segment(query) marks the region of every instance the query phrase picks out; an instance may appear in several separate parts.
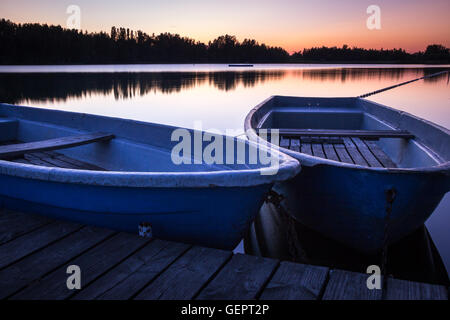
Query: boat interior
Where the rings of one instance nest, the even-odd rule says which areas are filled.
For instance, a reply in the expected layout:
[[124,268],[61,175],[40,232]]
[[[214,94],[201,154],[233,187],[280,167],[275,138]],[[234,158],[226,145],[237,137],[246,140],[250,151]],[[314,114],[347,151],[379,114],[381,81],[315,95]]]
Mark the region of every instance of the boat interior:
[[365,108],[359,104],[359,100],[345,99],[317,100],[276,97],[257,110],[253,117],[259,120],[253,122],[255,128],[259,135],[268,133],[270,139],[270,130],[265,131],[260,129],[279,129],[279,144],[282,148],[312,156],[335,161],[369,167],[400,168],[415,168],[436,166],[447,161],[428,146],[421,142],[421,137],[399,126],[371,113],[372,108]]
[[[19,155],[14,157],[8,160],[13,162],[48,167],[54,167],[70,169],[84,170],[103,171],[108,171],[104,168],[100,167],[93,164],[78,160],[64,155],[64,154],[53,151],[42,151],[40,152],[30,152]],[[0,142],[0,146],[9,146],[21,144],[19,141],[4,141]]]
[[[176,128],[127,120],[30,108],[30,117],[44,117],[35,121],[14,116],[16,114],[3,114],[0,108],[0,159],[14,162],[41,166],[103,171],[132,172],[201,172],[254,169],[269,167],[271,163],[254,162],[248,161],[251,156],[258,153],[255,145],[245,142],[240,142],[235,138],[211,134],[207,139],[205,133],[200,133],[200,148],[195,146],[196,137],[193,131],[189,130],[187,139],[192,150],[180,150],[177,154],[182,160],[190,160],[183,163],[175,163],[172,158],[172,149],[184,139],[178,137],[172,142],[172,134]],[[211,151],[211,143],[217,138],[222,141],[214,151],[207,153],[216,156],[217,150],[222,150],[223,154],[217,154],[218,163],[205,161],[205,152]],[[235,152],[230,152],[230,144]],[[114,131],[114,135],[108,132]]]

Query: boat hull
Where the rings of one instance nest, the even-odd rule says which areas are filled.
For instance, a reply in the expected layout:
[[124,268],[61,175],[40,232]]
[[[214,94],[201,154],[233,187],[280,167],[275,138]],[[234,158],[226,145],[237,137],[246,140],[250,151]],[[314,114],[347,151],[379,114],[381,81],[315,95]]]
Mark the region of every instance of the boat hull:
[[251,222],[259,210],[266,192],[270,189],[271,185],[264,185],[249,187],[173,188],[138,188],[93,186],[28,179],[6,175],[0,175],[0,207],[42,214],[54,218],[63,219],[137,234],[140,223],[151,223],[153,237],[167,240],[178,241],[204,246],[225,249],[233,249],[242,239]]
[[[390,244],[399,240],[421,227],[434,210],[448,189],[448,177],[438,173],[417,173],[383,172],[324,165],[310,167],[304,166],[302,172],[291,180],[277,184],[274,189],[285,197],[283,204],[288,213],[303,224],[329,237],[365,253],[374,253],[383,249],[386,244]],[[386,193],[390,190],[394,190],[395,194],[392,204],[392,211],[387,220],[387,209],[389,205]]]
[[[373,253],[411,233],[421,226],[432,213],[450,187],[450,130],[408,113],[359,98],[330,98],[273,96],[251,110],[245,120],[244,126],[249,139],[255,141],[259,139],[257,132],[262,129],[281,129],[275,136],[283,138],[283,145],[280,150],[298,160],[302,166],[302,171],[293,179],[275,184],[274,189],[286,198],[282,203],[288,213],[304,225],[330,238],[365,253]],[[351,132],[360,134],[364,131],[381,132],[385,130],[397,132],[408,132],[409,138],[377,137],[373,142],[375,149],[364,148],[366,138],[357,138],[364,145],[355,146],[344,133],[341,142],[303,142],[305,137],[300,134],[296,137],[295,130],[303,132],[309,130],[323,131],[324,137],[333,132]],[[395,193],[390,218],[386,219],[388,203],[387,194],[389,190]],[[366,161],[376,154],[380,158],[376,161]],[[294,132],[294,138],[289,134],[281,134],[282,130]],[[335,158],[330,151],[330,143],[336,143],[332,147]],[[359,153],[366,149],[365,157]]]

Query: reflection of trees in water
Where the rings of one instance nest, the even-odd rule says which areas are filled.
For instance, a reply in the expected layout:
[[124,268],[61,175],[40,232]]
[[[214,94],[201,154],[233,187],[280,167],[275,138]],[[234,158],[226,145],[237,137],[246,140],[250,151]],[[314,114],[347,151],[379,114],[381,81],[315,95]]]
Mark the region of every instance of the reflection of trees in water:
[[[398,81],[400,82],[410,80],[435,73],[445,70],[450,70],[449,68],[347,68],[333,69],[316,69],[298,70],[294,71],[295,74],[303,79],[317,81],[339,81],[343,83],[346,81],[354,81],[359,80],[363,81],[368,80],[381,80]],[[425,79],[425,81],[439,81],[448,75],[443,74],[432,78]]]
[[446,81],[448,85],[449,81],[450,73],[450,68],[444,68],[440,69],[436,68],[425,68],[424,70],[424,74],[425,76],[429,75],[442,71],[447,71],[447,73],[443,73],[439,75],[429,78],[425,78],[424,81],[429,83],[433,83],[441,81]]
[[217,72],[209,73],[208,81],[210,85],[212,85],[220,90],[228,91],[235,90],[238,85],[242,85],[245,87],[253,87],[257,85],[266,81],[279,80],[285,77],[286,73],[286,70],[266,71],[262,70],[260,71],[234,72]]
[[[377,79],[381,80],[402,81],[419,77],[441,71],[436,68],[413,69],[389,68],[342,68],[336,69],[271,70],[260,70],[236,72],[176,72],[154,73],[60,73],[0,74],[0,101],[15,103],[25,100],[52,102],[63,101],[74,98],[88,98],[94,95],[113,95],[116,100],[132,98],[158,92],[168,94],[185,90],[206,84],[225,91],[235,90],[239,86],[252,87],[267,81],[280,80],[289,75],[301,80],[342,82],[349,81],[364,81]],[[448,75],[444,74],[437,77],[426,79],[426,82],[447,81]]]
[[0,74],[0,101],[15,103],[22,100],[32,100],[52,102],[62,101],[73,98],[83,98],[95,95],[108,95],[113,94],[116,100],[132,98],[136,96],[142,96],[154,92],[159,92],[167,94],[178,92],[197,86],[208,84],[225,91],[233,90],[239,85],[246,87],[251,87],[268,80],[273,80],[283,78],[285,71],[275,71],[218,72],[178,73],[173,72],[161,73],[58,73]]
[[344,68],[342,69],[333,69],[311,70],[304,70],[303,75],[303,79],[316,80],[339,81],[343,83],[347,81],[364,80],[385,80],[396,81],[402,79],[406,72],[411,72],[411,77],[418,77],[424,74],[422,69],[414,70],[408,70],[395,68],[383,69],[364,69]]
[[[406,70],[393,68],[385,69],[365,69],[344,68],[340,69],[319,69],[301,70],[300,72],[303,79],[318,81],[338,81],[342,82],[360,80],[372,80],[376,79],[381,80],[400,80],[404,75]],[[423,70],[420,69],[413,72],[412,76],[417,77],[423,75]]]

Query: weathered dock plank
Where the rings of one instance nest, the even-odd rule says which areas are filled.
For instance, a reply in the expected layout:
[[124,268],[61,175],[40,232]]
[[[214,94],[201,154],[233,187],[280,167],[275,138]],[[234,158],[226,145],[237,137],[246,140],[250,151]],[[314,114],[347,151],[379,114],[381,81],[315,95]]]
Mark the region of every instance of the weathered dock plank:
[[280,266],[270,281],[265,288],[260,297],[261,300],[318,300],[321,292],[324,288],[329,269],[325,267],[311,266],[289,262],[281,262]]
[[[205,299],[246,300],[250,299],[273,300],[335,299],[342,300],[351,299],[426,300],[430,299],[448,300],[448,288],[441,286],[388,278],[385,290],[367,289],[367,280],[370,275],[340,270],[331,270],[325,267],[312,266],[240,254],[235,255],[231,252],[154,239],[150,240],[129,234],[64,222],[3,210],[0,214],[0,230],[7,231],[9,223],[13,231],[0,246],[0,299],[50,299],[54,300],[69,299],[103,299],[114,300],[137,299]],[[81,290],[68,290],[67,285],[67,268],[70,264],[81,267]]]
[[200,293],[197,299],[204,300],[204,299],[211,300],[223,299],[232,300],[245,300],[256,299],[258,294],[263,288],[279,264],[278,260],[264,258],[239,254],[236,254],[224,267],[219,273]]
[[64,222],[56,222],[56,221],[15,239],[0,246],[0,269],[2,269],[9,265],[26,256],[73,232],[82,228],[82,226],[74,223]]
[[63,239],[50,245],[39,251],[32,254],[0,271],[0,299],[6,298],[14,294],[28,285],[44,276],[55,269],[114,234],[114,231],[89,227],[83,227],[83,228]]
[[125,300],[130,299],[152,281],[172,263],[182,255],[190,246],[185,244],[163,241],[156,239],[124,261],[119,265],[73,297],[73,299],[82,300],[94,299],[105,300]]
[[193,247],[182,256],[154,281],[135,297],[139,300],[171,300],[192,299],[213,276],[232,256],[231,252],[214,249],[197,247]]
[[49,219],[41,216],[23,213],[12,211],[5,209],[0,209],[0,245],[9,241],[17,237],[32,231],[36,229],[52,222],[53,221]]
[[324,300],[412,300],[448,300],[448,295],[447,288],[443,286],[402,280],[389,278],[385,289],[385,295],[382,289],[368,289],[366,281],[370,275],[340,270],[331,270],[328,283],[323,296]]
[[68,289],[66,283],[67,275],[66,270],[69,265],[78,265],[82,271],[82,285],[87,286],[98,277],[113,267],[134,252],[146,244],[149,240],[137,237],[135,235],[124,233],[119,233],[110,238],[91,249],[75,259],[68,262],[64,265],[41,279],[37,282],[33,283],[25,289],[14,295],[11,299],[24,300],[38,299],[41,300],[59,300],[66,299],[73,295],[74,291]]
[[443,286],[409,281],[389,278],[387,284],[386,299],[389,300],[448,300],[448,293],[447,289]]
[[352,272],[340,270],[331,270],[329,274],[329,279],[323,297],[324,300],[381,300],[382,296],[382,290],[377,290],[375,289],[371,290],[367,288],[367,281],[368,275]]

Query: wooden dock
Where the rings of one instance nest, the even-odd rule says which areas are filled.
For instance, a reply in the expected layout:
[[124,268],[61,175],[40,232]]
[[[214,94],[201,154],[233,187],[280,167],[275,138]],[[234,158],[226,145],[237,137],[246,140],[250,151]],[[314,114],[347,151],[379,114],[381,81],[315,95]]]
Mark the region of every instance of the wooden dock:
[[[53,300],[72,299],[78,300],[95,299],[180,300],[199,299],[238,299],[283,300],[383,299],[382,290],[368,290],[366,284],[368,275],[322,267],[287,262],[218,250],[159,240],[144,239],[134,235],[67,222],[54,220],[39,216],[0,209],[0,299],[20,300],[25,299]],[[389,279],[385,299],[448,299],[448,289],[443,286]],[[66,282],[68,277],[67,268],[70,264],[81,267],[81,290],[68,290]]]

